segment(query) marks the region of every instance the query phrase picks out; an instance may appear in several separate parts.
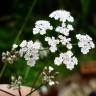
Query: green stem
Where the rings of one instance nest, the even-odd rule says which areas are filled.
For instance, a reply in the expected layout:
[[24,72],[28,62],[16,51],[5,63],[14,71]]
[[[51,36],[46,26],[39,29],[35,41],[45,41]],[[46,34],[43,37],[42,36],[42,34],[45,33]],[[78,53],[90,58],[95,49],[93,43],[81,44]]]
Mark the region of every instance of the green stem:
[[26,24],[29,18],[29,16],[30,16],[33,9],[37,1],[38,0],[34,0],[34,2],[33,2],[31,7],[26,17],[25,16],[25,20],[22,26],[21,25],[21,29],[20,29],[14,42],[15,43],[17,43],[21,35]]
[[7,64],[6,62],[3,66],[3,67],[0,73],[0,80],[7,66]]
[[26,80],[26,78],[27,78],[30,71],[31,67],[28,66],[25,73],[24,80]]
[[42,72],[46,65],[47,64],[44,64],[41,69],[38,73],[33,83],[32,82],[31,91],[25,96],[30,96],[33,92],[33,86],[36,85],[37,82]]
[[[29,93],[29,95],[28,96],[29,96],[36,91],[41,88],[44,84],[42,84],[38,87],[37,88],[31,91],[31,94]],[[26,96],[27,96],[27,95]]]

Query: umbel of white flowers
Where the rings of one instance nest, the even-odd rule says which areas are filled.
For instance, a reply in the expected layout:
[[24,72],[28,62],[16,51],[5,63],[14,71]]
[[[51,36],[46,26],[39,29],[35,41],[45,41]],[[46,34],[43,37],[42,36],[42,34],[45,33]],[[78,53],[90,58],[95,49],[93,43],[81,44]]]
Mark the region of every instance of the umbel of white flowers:
[[[45,39],[45,40],[48,44],[48,50],[53,53],[54,53],[59,50],[58,45],[62,46],[62,48],[66,47],[67,49],[67,51],[65,52],[60,52],[58,57],[54,57],[54,64],[58,66],[62,64],[62,63],[65,64],[66,68],[71,70],[75,67],[74,66],[78,64],[78,60],[74,55],[71,50],[72,50],[73,47],[72,44],[71,38],[69,36],[71,31],[72,32],[74,29],[72,25],[73,21],[74,23],[74,19],[71,15],[70,12],[63,10],[57,10],[53,12],[48,16],[51,18],[60,22],[59,26],[53,27],[55,26],[52,26],[50,22],[46,20],[40,20],[36,21],[35,26],[32,31],[34,35],[38,35],[36,34],[43,35]],[[28,65],[32,67],[33,66],[37,63],[35,62],[39,59],[40,53],[39,55],[41,48],[42,48],[41,43],[36,41],[34,43],[32,40],[27,42],[25,39],[20,45],[20,49],[19,52],[21,57],[24,56],[25,60],[26,60]],[[83,54],[87,54],[88,53],[90,49],[95,48],[95,44],[93,43],[92,39],[89,35],[85,35],[77,34],[76,37],[78,41],[78,47],[80,47]],[[53,31],[51,32],[56,32],[59,35],[55,37],[54,34],[54,33],[53,34],[52,36],[46,34],[50,34],[47,32],[48,30]],[[14,47],[13,49],[17,47],[16,45],[12,46]],[[46,51],[44,52],[45,54],[46,52]],[[41,51],[42,52],[44,51]]]
[[[55,27],[51,25],[49,21],[44,20],[40,20],[36,21],[35,26],[35,28],[33,28],[33,33],[34,35],[39,34],[44,36],[46,42],[48,42],[48,44],[50,52],[56,52],[58,49],[58,45],[61,44],[62,44],[62,49],[64,46],[68,49],[67,52],[61,52],[59,56],[57,57],[55,57],[54,62],[54,64],[58,65],[58,66],[62,64],[62,63],[65,64],[66,68],[71,70],[75,67],[73,66],[78,64],[78,60],[77,59],[74,55],[71,50],[73,47],[72,48],[71,38],[69,36],[71,31],[72,32],[74,29],[72,25],[73,21],[74,23],[74,19],[71,15],[70,12],[63,10],[57,10],[55,11],[50,14],[49,13],[49,17],[59,21],[60,22],[59,26]],[[79,41],[78,43],[78,47],[82,48],[81,49],[81,51],[83,54],[87,54],[88,53],[90,49],[95,48],[95,44],[93,42],[91,37],[87,35],[85,35],[77,34],[76,37]],[[53,35],[51,37],[47,36],[47,30],[55,30],[54,32],[58,33],[58,35],[59,36],[55,37],[53,32]]]

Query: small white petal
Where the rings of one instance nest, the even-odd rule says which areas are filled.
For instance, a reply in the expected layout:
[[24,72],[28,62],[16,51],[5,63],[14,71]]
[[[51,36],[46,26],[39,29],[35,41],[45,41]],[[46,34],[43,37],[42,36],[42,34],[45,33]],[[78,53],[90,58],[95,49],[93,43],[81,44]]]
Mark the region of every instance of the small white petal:
[[52,52],[56,52],[57,51],[57,47],[56,46],[52,46],[48,49]]
[[68,43],[70,44],[67,44],[67,48],[70,49],[72,49],[72,44]]
[[20,45],[21,48],[26,46],[27,45],[27,41],[25,40],[24,39]]
[[49,66],[49,72],[53,71],[55,69],[53,67]]
[[19,46],[17,44],[13,44],[12,48],[15,49]]
[[63,58],[57,57],[56,57],[54,61],[54,64],[59,66],[60,65],[61,65],[63,60],[61,59]]
[[55,82],[54,81],[50,81],[49,84],[51,86],[55,84]]
[[67,28],[72,31],[73,30],[73,26],[69,24],[68,23]]

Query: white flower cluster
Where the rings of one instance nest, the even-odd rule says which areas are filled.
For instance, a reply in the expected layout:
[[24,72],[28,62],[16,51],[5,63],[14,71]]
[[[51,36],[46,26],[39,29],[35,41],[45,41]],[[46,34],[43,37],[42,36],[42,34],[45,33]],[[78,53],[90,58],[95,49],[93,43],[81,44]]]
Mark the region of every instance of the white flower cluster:
[[11,76],[11,84],[9,84],[8,88],[18,89],[21,85],[22,83],[22,78],[23,77],[19,76],[16,78],[15,76]]
[[88,35],[84,35],[78,34],[77,33],[76,38],[79,40],[78,45],[81,49],[81,51],[83,54],[87,54],[88,53],[90,49],[95,48],[95,44],[93,43],[92,38]]
[[67,22],[65,21],[73,22],[74,20],[74,19],[70,14],[70,12],[63,10],[57,10],[53,12],[49,15],[50,18],[54,18],[56,20],[60,20],[62,22]]
[[33,28],[33,34],[35,35],[39,33],[41,35],[47,34],[46,33],[47,30],[52,30],[53,28],[50,24],[50,22],[48,21],[42,20],[40,20],[35,23],[35,28]]
[[56,77],[55,75],[59,74],[57,73],[59,72],[53,73],[54,69],[53,67],[49,66],[50,67],[45,67],[42,73],[43,79],[44,82],[49,84],[51,86],[57,84],[59,84],[58,80],[57,82],[56,80],[55,76]]
[[45,37],[45,41],[47,41],[49,46],[50,46],[49,50],[52,52],[56,52],[57,50],[57,44],[59,44],[59,40],[57,39],[54,38],[56,37]]
[[60,56],[55,58],[54,63],[57,65],[59,65],[63,63],[65,64],[66,68],[72,70],[72,69],[75,67],[73,66],[78,64],[78,61],[76,57],[72,55],[74,54],[70,51],[65,52],[67,53],[61,53]]
[[68,38],[62,35],[57,36],[59,37],[60,41],[62,44],[63,45],[65,45],[68,49],[72,49],[72,44],[69,42],[71,42],[71,38]]
[[67,26],[63,23],[61,26],[57,26],[55,30],[57,32],[62,34],[66,36],[69,36],[69,32],[72,31],[73,31],[73,26],[69,24]]
[[36,62],[39,58],[39,50],[41,45],[40,42],[37,41],[33,42],[32,40],[27,42],[25,39],[23,42],[22,40],[22,43],[20,45],[20,51],[19,51],[21,58],[23,55],[26,61],[27,61],[27,65],[31,66],[31,67],[35,65]]
[[55,30],[55,31],[60,33],[66,36],[69,36],[69,32],[72,31],[74,30],[72,29],[74,29],[72,25],[68,23],[67,25],[66,21],[70,22],[74,22],[74,18],[71,16],[70,12],[63,10],[57,10],[53,12],[48,16],[55,19],[56,20],[60,20],[62,22],[61,26],[57,26]]
[[7,63],[11,64],[15,63],[20,56],[19,57],[19,52],[15,50],[16,46],[11,48],[13,49],[9,52],[10,51],[4,52],[2,54],[2,61],[3,63]]

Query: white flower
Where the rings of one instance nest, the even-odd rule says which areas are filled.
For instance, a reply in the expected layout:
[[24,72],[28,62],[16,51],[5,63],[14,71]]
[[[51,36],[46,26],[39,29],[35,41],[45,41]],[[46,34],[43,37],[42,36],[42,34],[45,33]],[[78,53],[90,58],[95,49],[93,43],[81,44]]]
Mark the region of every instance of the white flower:
[[89,49],[85,47],[83,47],[82,49],[81,47],[81,51],[83,54],[87,54],[89,51]]
[[21,48],[26,46],[27,45],[27,41],[25,40],[24,39],[20,45]]
[[69,49],[72,49],[72,44],[70,43],[68,43],[66,47]]
[[49,41],[50,39],[50,37],[45,37],[45,41]]
[[13,44],[12,48],[15,49],[19,46],[17,44]]
[[[61,26],[57,26],[55,30],[57,32],[62,34],[66,36],[69,36],[70,31],[73,31],[74,30],[73,26],[69,24],[68,25],[64,25],[66,24],[64,23],[63,22]],[[67,27],[66,28],[66,26],[67,26]]]
[[57,32],[62,34],[66,36],[69,36],[69,32],[70,30],[68,28],[60,26],[57,26],[55,30]]
[[52,46],[48,49],[52,52],[56,52],[57,51],[57,47],[56,46]]
[[50,87],[51,86],[55,84],[55,82],[50,80],[49,83]]
[[13,76],[11,76],[11,80],[14,81],[15,79],[15,77]]
[[[53,37],[45,37],[45,40],[49,42],[47,43],[51,46],[54,46],[58,44],[59,44],[59,40],[58,39],[54,39],[56,38],[52,36]],[[46,38],[47,38],[47,39],[46,40]]]
[[78,61],[76,57],[74,55],[72,58],[72,63],[73,61],[76,66],[78,63]]
[[45,20],[38,20],[40,21],[36,21],[35,26],[35,28],[33,28],[33,33],[34,35],[38,34],[42,35],[46,34],[47,29],[48,30],[52,30],[53,28],[50,24],[50,22]]
[[37,41],[35,43],[34,41],[33,48],[36,49],[40,49],[41,43]]
[[71,39],[72,38],[66,38],[65,36],[61,35],[57,36],[59,37],[60,41],[62,44],[63,45],[65,45],[68,49],[72,49],[72,44],[70,43]]
[[74,69],[74,64],[68,64],[67,63],[66,68],[70,70]]
[[69,14],[71,13],[65,10],[55,10],[57,11],[53,11],[49,16],[50,18],[54,18],[56,20],[60,20],[62,22],[66,22],[66,20],[70,22],[73,22],[74,20],[72,16]]
[[59,66],[60,65],[62,64],[63,59],[59,57],[55,57],[54,64]]
[[67,58],[67,60],[64,60],[63,63],[65,63],[66,68],[71,70],[74,69],[74,65],[77,65],[78,63],[78,61],[76,57],[74,56],[70,57],[72,58]]
[[32,48],[33,46],[33,41],[31,39],[27,44],[28,49],[29,48]]
[[69,22],[74,22],[74,18],[70,15],[67,19]]
[[60,64],[64,63],[67,69],[71,70],[75,67],[73,66],[78,64],[78,61],[76,57],[72,55],[74,54],[70,51],[66,51],[68,52],[62,53],[61,52],[60,56],[55,58],[54,63],[57,65],[62,65]]
[[31,58],[27,61],[27,65],[29,65],[31,67],[35,66],[36,62],[37,61],[32,58]]
[[68,51],[65,53],[61,53],[60,56],[61,57],[63,58],[72,57],[73,55],[72,51],[68,50],[70,51]]
[[49,73],[53,71],[55,69],[53,67],[49,66]]
[[50,46],[49,50],[52,52],[58,51],[57,50],[57,46],[55,45],[59,44],[59,40],[57,39],[54,38],[56,37],[45,37],[45,41],[47,41],[49,46]]
[[63,28],[66,27],[66,23],[62,22],[64,23],[61,23],[61,25]]
[[24,47],[20,49],[19,52],[20,56],[23,57],[23,56],[25,53],[25,51],[26,53],[28,49],[26,48],[28,47]]
[[67,27],[70,31],[73,31],[74,29],[72,25],[68,24]]
[[92,38],[88,35],[84,35],[78,34],[77,33],[76,38],[79,40],[78,45],[81,49],[81,51],[83,54],[87,54],[88,53],[90,49],[95,48],[95,44],[93,43]]

